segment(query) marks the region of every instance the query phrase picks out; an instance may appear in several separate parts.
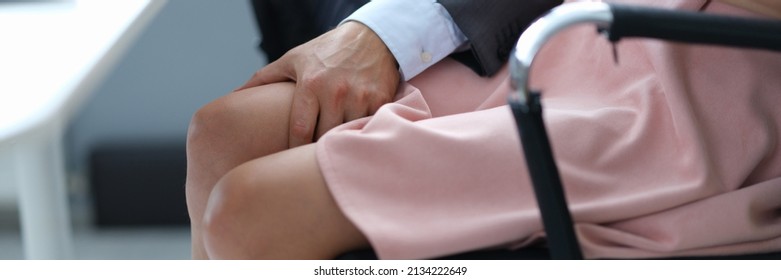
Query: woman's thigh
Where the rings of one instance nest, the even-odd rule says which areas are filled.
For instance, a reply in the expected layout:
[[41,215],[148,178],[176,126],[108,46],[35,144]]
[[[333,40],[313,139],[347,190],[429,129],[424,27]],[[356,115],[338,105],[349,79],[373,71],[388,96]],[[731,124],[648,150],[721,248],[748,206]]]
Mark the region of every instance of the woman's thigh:
[[217,181],[230,170],[245,162],[287,149],[288,145],[288,119],[294,86],[292,83],[276,83],[231,93],[207,104],[194,114],[188,131],[187,148],[187,168],[186,191],[187,207],[191,219],[193,251],[193,258],[207,258],[206,252],[203,247],[202,236],[203,227],[202,222],[207,201]]
[[325,182],[315,155],[315,143],[271,155],[247,162],[232,170],[219,181],[208,202],[205,218],[206,227],[205,244],[210,257],[215,258],[266,259],[313,259],[332,258],[346,251],[368,247],[368,241],[345,216],[336,204]]
[[248,89],[226,95],[211,102],[196,112],[192,119],[188,132],[187,151],[187,187],[188,205],[194,222],[198,221],[207,198],[216,182],[230,170],[245,162],[287,149],[288,145],[288,120],[294,83],[277,83]]

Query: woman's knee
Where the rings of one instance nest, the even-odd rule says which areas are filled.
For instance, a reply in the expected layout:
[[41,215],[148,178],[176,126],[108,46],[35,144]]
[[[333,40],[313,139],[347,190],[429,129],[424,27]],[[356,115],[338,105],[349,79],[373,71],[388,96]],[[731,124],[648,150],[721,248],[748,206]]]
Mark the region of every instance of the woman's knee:
[[[262,221],[262,217],[256,217],[256,221],[252,222],[246,221],[247,208],[249,201],[246,200],[251,196],[258,197],[258,181],[251,182],[248,175],[239,168],[233,170],[220,179],[210,194],[203,217],[201,230],[205,246],[210,258],[223,259],[247,259],[254,258],[253,253],[245,240],[240,236],[250,232],[249,226],[257,226]],[[262,203],[262,201],[256,201],[252,203]],[[254,248],[260,244],[253,244]]]
[[[287,126],[294,84],[290,83],[277,83],[257,87],[235,92],[219,98],[209,103],[195,112],[191,120],[188,130],[188,143],[193,149],[206,148],[219,150],[243,145],[258,144],[271,145],[287,142]],[[261,139],[266,143],[257,143]]]
[[209,151],[216,153],[224,154],[223,150],[249,144],[254,140],[261,138],[267,142],[277,142],[272,140],[286,136],[287,117],[289,113],[292,91],[292,87],[286,83],[280,83],[254,88],[232,93],[212,101],[194,113],[188,129],[188,149],[193,152]]
[[279,83],[249,89],[229,94],[209,103],[194,113],[188,130],[187,143],[188,177],[188,189],[195,186],[211,189],[217,179],[239,164],[269,154],[287,149],[287,121],[292,95],[293,85],[288,83]]
[[293,247],[280,247],[279,244],[290,244],[297,241],[287,238],[294,236],[291,229],[295,226],[285,223],[294,221],[303,222],[294,218],[296,209],[288,206],[296,204],[281,188],[285,187],[273,173],[262,169],[258,169],[257,165],[245,164],[232,170],[222,177],[211,192],[202,221],[203,227],[204,243],[210,258],[223,259],[255,259],[278,258],[299,258],[289,252]]
[[228,115],[232,114],[229,109],[225,107],[223,97],[205,105],[194,113],[189,124],[187,135],[187,153],[190,160],[197,158],[199,154],[209,151],[209,147],[213,146],[219,142],[225,131],[230,128]]
[[228,258],[251,259],[259,258],[292,259],[331,258],[346,250],[367,246],[367,242],[360,232],[344,216],[331,195],[320,172],[315,156],[315,145],[308,145],[276,154],[246,163],[232,170],[221,179],[212,192],[207,205],[203,221],[203,229],[205,244],[211,258]]

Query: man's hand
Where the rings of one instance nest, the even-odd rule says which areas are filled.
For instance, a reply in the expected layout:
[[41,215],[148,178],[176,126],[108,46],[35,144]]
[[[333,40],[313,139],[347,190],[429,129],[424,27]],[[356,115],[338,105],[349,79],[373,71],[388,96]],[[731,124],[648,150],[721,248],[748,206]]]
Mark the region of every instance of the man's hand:
[[392,101],[399,83],[400,76],[395,59],[390,51],[372,30],[359,22],[347,22],[337,28],[291,50],[279,59],[256,72],[253,77],[237,90],[278,82],[289,81],[296,82],[290,116],[289,143],[291,148],[312,142],[334,127],[348,121],[374,114],[381,105]]

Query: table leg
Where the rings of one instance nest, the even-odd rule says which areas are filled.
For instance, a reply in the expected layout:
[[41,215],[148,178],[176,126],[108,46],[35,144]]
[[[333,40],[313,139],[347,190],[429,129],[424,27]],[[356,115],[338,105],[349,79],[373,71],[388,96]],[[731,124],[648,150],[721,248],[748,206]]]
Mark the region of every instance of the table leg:
[[72,258],[72,234],[66,188],[62,141],[59,133],[52,133],[58,135],[48,135],[36,137],[31,137],[15,145],[16,159],[15,167],[19,197],[20,221],[26,259],[67,259]]

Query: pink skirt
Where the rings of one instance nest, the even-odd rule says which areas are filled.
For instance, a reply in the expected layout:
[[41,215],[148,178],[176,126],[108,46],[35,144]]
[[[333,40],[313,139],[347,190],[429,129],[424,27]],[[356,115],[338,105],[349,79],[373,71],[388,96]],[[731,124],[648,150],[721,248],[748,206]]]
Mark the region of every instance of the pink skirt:
[[[653,40],[623,40],[617,44],[619,62],[614,62],[611,45],[590,26],[569,30],[551,41],[537,58],[532,73],[532,87],[542,89],[546,122],[581,244],[588,258],[620,258],[751,253],[781,250],[781,151],[779,147],[781,110],[781,53],[665,43]],[[317,144],[317,157],[328,185],[342,211],[367,237],[381,259],[429,258],[490,247],[518,248],[539,242],[545,238],[511,111],[505,104],[509,91],[507,69],[491,78],[481,78],[457,62],[446,59],[399,88],[397,102],[385,105],[373,116],[347,123],[327,133]],[[757,16],[719,2],[668,0],[653,2],[666,7],[755,17]]]

